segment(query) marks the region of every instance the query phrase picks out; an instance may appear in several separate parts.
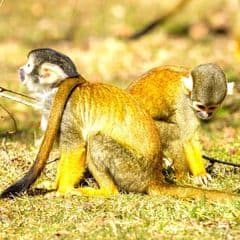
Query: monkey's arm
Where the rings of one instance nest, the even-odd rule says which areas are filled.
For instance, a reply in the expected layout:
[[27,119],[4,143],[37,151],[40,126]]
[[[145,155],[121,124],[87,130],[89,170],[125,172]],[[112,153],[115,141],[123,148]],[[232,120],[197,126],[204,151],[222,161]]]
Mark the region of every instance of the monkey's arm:
[[207,174],[204,164],[204,161],[202,155],[202,148],[200,142],[199,142],[197,134],[194,134],[196,135],[189,139],[184,141],[183,146],[184,151],[185,153],[186,161],[190,170],[194,177],[194,181],[197,183],[206,184],[208,180],[212,179],[211,178],[209,174]]
[[61,156],[57,172],[57,174],[55,182],[55,187],[57,191],[61,194],[64,194],[68,192],[73,192],[75,188],[75,185],[79,183],[83,175],[85,170],[85,166],[86,152],[84,146],[77,146],[76,148],[72,147],[71,147],[67,149],[62,149],[61,152]]
[[187,133],[185,137],[186,131],[182,133],[178,125],[173,123],[169,123],[162,121],[155,121],[158,127],[161,136],[165,136],[162,139],[163,148],[165,156],[173,160],[174,164],[176,178],[182,178],[186,172],[190,170],[194,177],[195,183],[206,183],[208,179],[206,171],[205,169],[203,160],[201,156],[201,146],[198,140],[197,134],[194,135],[190,134],[192,131]]

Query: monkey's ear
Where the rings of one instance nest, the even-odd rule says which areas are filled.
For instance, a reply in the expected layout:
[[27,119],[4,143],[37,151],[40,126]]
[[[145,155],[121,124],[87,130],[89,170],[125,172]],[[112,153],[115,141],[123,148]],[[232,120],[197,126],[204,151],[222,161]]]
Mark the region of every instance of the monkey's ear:
[[190,75],[186,77],[184,77],[181,79],[183,87],[184,92],[186,95],[190,95],[192,91],[193,87],[193,81],[191,75]]
[[234,85],[236,83],[232,82],[228,82],[227,85],[227,95],[233,95]]
[[42,84],[51,84],[55,83],[60,80],[67,78],[67,76],[65,73],[58,65],[50,63],[43,63],[39,71],[39,82]]

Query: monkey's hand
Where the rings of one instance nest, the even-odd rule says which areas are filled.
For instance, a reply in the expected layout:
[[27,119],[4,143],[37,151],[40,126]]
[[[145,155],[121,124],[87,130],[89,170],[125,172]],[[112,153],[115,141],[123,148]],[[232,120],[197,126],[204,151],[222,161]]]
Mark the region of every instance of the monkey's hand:
[[189,169],[193,176],[193,182],[198,185],[205,185],[211,180],[211,176],[207,173],[204,165],[204,161],[202,157],[202,151],[200,143],[196,139],[192,138],[184,143],[183,145],[185,154],[185,156]]
[[199,185],[207,185],[209,181],[213,180],[212,179],[211,175],[207,173],[205,175],[201,176],[194,176],[192,177],[193,181],[194,184]]

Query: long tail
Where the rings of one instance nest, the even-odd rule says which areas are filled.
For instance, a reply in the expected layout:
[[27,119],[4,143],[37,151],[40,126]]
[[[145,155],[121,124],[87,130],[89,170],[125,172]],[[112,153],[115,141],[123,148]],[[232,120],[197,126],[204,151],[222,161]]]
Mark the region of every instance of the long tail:
[[160,195],[171,196],[179,198],[188,199],[188,198],[193,199],[205,199],[209,200],[213,202],[224,202],[234,200],[240,200],[240,195],[239,195],[232,193],[225,192],[214,190],[210,190],[193,187],[182,186],[178,186],[169,184],[163,184],[159,185],[150,186],[147,192],[151,195]]
[[58,133],[59,128],[63,112],[68,99],[72,92],[79,84],[83,83],[83,79],[79,78],[69,78],[63,81],[60,85],[54,99],[50,113],[47,129],[46,129],[43,140],[35,160],[32,166],[25,176],[21,179],[6,189],[1,193],[0,198],[12,197],[21,193],[27,190],[35,181],[39,176],[44,168],[45,165],[48,158],[54,142]]

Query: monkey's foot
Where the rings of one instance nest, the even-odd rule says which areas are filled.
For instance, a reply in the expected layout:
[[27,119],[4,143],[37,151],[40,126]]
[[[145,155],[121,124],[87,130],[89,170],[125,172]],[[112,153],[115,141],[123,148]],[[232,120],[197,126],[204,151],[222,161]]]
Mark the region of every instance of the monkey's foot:
[[207,174],[200,176],[193,176],[193,183],[197,185],[207,185],[209,181],[213,180],[212,179],[211,175],[207,173]]
[[71,188],[59,189],[57,190],[57,194],[61,196],[71,195],[88,196],[105,196],[103,197],[115,195],[119,193],[117,189],[106,189],[100,188],[102,189],[97,189],[89,187],[73,188],[72,186]]

